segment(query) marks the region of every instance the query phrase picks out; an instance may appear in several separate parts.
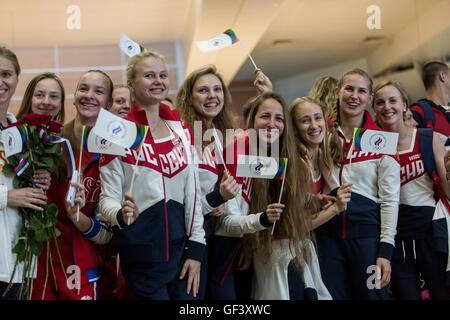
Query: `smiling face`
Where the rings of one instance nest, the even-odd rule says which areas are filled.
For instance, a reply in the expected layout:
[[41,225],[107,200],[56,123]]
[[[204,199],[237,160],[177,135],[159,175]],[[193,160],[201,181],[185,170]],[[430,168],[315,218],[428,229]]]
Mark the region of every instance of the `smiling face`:
[[338,99],[339,97],[340,113],[341,117],[350,118],[360,116],[363,114],[367,106],[370,104],[371,100],[370,83],[368,79],[359,74],[350,74],[345,76],[341,88],[337,91]]
[[112,95],[113,101],[112,105],[109,110],[111,112],[123,118],[127,115],[131,108],[130,97],[130,92],[129,88],[123,87],[118,87],[120,88],[115,88]]
[[326,130],[326,124],[322,109],[319,105],[309,102],[303,102],[296,108],[295,117],[295,124],[297,128],[301,138],[310,148],[314,148],[318,147],[323,140],[325,136]]
[[13,63],[8,59],[4,57],[0,56],[0,106],[4,106],[8,107],[9,102],[15,91],[18,83],[18,76],[15,70]]
[[48,78],[40,81],[36,84],[31,101],[31,110],[33,114],[44,114],[52,116],[52,119],[56,119],[62,108],[62,91],[57,81],[53,79]]
[[145,58],[136,64],[135,69],[135,78],[129,81],[129,86],[133,89],[134,96],[141,106],[146,106],[156,104],[167,98],[169,86],[169,81],[167,68],[165,63],[160,59],[151,56],[146,58]]
[[283,106],[276,99],[270,98],[264,101],[259,107],[254,119],[254,128],[258,133],[259,138],[268,144],[274,143],[283,134],[284,128],[284,117]]
[[200,77],[195,83],[193,89],[193,104],[194,108],[199,115],[204,119],[208,121],[212,121],[220,112],[224,105],[224,93],[222,84],[220,80],[215,75],[211,74],[207,74]]
[[105,108],[110,102],[108,94],[110,91],[108,79],[103,74],[96,72],[88,72],[81,77],[74,96],[74,104],[77,109],[77,111],[81,117],[88,121],[91,120],[95,121],[101,108]]
[[403,121],[403,114],[406,110],[407,106],[403,100],[401,94],[398,89],[391,85],[387,85],[378,90],[375,94],[374,99],[374,110],[376,114],[377,119],[382,127],[395,125]]

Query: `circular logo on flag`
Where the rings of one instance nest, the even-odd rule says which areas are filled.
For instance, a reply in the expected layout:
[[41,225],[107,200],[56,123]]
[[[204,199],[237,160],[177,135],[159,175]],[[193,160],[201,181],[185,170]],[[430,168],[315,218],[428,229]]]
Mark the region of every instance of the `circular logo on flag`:
[[16,144],[14,137],[10,132],[8,132],[6,138],[6,148],[8,148],[10,150],[14,149]]
[[251,172],[257,175],[262,175],[267,174],[266,170],[268,169],[265,169],[270,167],[270,160],[269,160],[262,158],[256,158],[249,163],[249,168]]
[[220,39],[215,39],[208,41],[208,44],[212,47],[219,47],[224,45],[224,42]]
[[132,52],[134,48],[133,43],[129,40],[127,40],[126,45],[127,50],[130,52]]
[[123,139],[126,135],[126,127],[120,122],[116,120],[112,120],[107,126],[107,131],[111,139],[109,140],[118,140]]
[[382,134],[381,133],[377,133],[370,137],[369,141],[369,145],[374,149],[378,151],[382,149],[386,146],[386,137]]
[[108,149],[109,149],[112,144],[112,143],[105,139],[98,136],[96,136],[95,140],[95,144],[98,149],[99,150],[104,151]]

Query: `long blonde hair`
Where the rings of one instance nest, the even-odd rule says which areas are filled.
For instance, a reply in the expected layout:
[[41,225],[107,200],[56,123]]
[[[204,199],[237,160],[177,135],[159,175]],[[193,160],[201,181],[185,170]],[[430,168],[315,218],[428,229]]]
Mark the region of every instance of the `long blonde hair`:
[[[256,98],[252,103],[249,115],[248,128],[254,128],[255,117],[261,104],[268,99],[274,99],[282,105],[284,117],[284,130],[280,137],[280,157],[288,159],[287,169],[281,203],[286,205],[280,219],[276,224],[273,238],[271,234],[271,228],[244,236],[244,257],[251,257],[255,250],[262,250],[263,255],[269,258],[272,252],[272,240],[284,238],[289,239],[289,247],[293,252],[295,264],[300,268],[308,257],[308,249],[304,246],[305,240],[310,239],[311,221],[311,213],[307,206],[307,194],[311,193],[313,189],[310,171],[306,164],[299,159],[300,155],[297,146],[292,121],[285,102],[281,96],[272,92],[266,92]],[[277,203],[281,186],[281,180],[253,179],[252,184],[249,210],[253,213],[265,211],[269,203]]]
[[335,110],[334,105],[335,107],[336,99],[335,90],[339,81],[335,78],[330,76],[326,76],[318,79],[314,84],[310,91],[309,90],[308,96],[317,101],[321,102],[320,106],[326,107],[323,109],[325,117],[329,117],[336,118]]

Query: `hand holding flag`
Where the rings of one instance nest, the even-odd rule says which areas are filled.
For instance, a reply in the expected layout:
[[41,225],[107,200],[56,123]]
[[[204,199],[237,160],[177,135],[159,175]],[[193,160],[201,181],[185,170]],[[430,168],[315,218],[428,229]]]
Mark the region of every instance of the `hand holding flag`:
[[[281,158],[277,159],[272,157],[268,157],[247,155],[238,155],[237,177],[245,177],[269,179],[273,179],[282,180],[279,196],[278,203],[270,205],[272,210],[275,215],[279,214],[279,210],[285,207],[281,203],[282,196],[285,182],[288,160],[287,158]],[[271,233],[273,234],[276,220],[274,220]],[[270,214],[267,211],[266,214]]]

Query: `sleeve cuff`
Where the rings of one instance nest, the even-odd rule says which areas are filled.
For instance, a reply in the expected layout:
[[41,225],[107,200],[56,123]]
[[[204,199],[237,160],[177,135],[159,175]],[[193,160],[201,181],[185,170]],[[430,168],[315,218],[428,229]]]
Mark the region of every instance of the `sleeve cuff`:
[[91,224],[89,229],[85,232],[83,234],[85,237],[90,239],[91,238],[95,237],[99,233],[101,229],[101,225],[99,221],[100,220],[90,218]]
[[117,222],[120,229],[124,229],[125,228],[129,226],[125,223],[125,222],[123,218],[122,209],[121,209],[117,212],[116,216]]
[[260,224],[266,228],[268,228],[272,226],[273,225],[268,219],[267,214],[266,212],[262,212],[262,214],[260,216],[259,220]]
[[220,193],[219,189],[215,189],[215,190],[206,195],[206,199],[208,203],[211,207],[215,208],[226,202],[227,201],[223,199]]
[[378,257],[381,257],[386,259],[390,261],[392,258],[394,247],[393,245],[385,242],[380,242],[380,244],[378,252]]
[[2,210],[7,207],[8,191],[7,186],[5,185],[0,185],[0,210]]
[[205,245],[201,243],[194,241],[189,240],[186,246],[187,247],[186,258],[187,259],[191,259],[202,262],[203,258],[205,249]]

